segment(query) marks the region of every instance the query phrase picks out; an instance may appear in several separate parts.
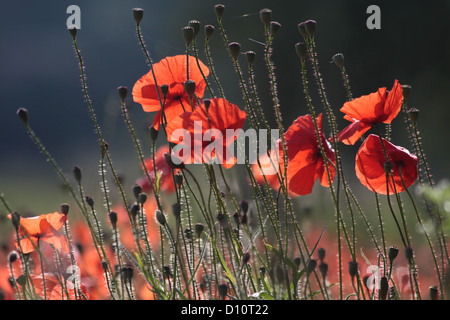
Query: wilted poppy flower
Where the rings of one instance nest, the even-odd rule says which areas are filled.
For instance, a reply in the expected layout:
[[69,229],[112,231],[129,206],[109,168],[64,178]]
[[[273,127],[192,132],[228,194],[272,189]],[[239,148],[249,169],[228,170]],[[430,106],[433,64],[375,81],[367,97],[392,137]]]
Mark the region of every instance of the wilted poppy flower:
[[[358,151],[356,158],[356,163],[355,168],[357,176],[363,185],[375,192],[387,195],[387,186],[385,166],[386,158],[382,144],[379,136],[371,134],[365,140]],[[418,176],[417,168],[418,164],[418,160],[416,156],[404,148],[396,146],[383,138],[383,143],[389,160],[392,165],[391,171],[393,175],[396,191],[401,192],[405,190],[402,181],[402,177],[407,189],[415,182]],[[391,176],[389,176],[389,194],[394,193],[394,187]],[[400,170],[402,175],[400,177]]]
[[[155,166],[153,161],[153,157],[145,158],[145,165],[151,180],[151,184],[146,175],[136,181],[141,186],[143,191],[148,192],[152,190],[152,187],[155,182],[155,168],[157,174],[160,173],[161,174],[160,183],[160,190],[168,193],[172,193],[175,191],[175,187],[172,175],[172,170],[167,163],[164,157],[164,153],[169,153],[169,145],[165,145],[160,147],[155,154]],[[176,168],[174,174],[178,171]]]
[[[185,111],[191,111],[190,100],[184,89],[184,83],[187,79],[187,59],[185,55],[179,55],[171,57],[166,57],[157,63],[153,64],[153,69],[156,79],[156,84],[151,70],[134,84],[132,93],[134,101],[141,104],[145,112],[151,112],[158,111],[154,118],[153,125],[154,129],[158,130],[161,123],[161,106],[157,91],[158,89],[161,99],[163,99],[163,95],[160,88],[161,85],[168,85],[168,91],[164,106],[164,112],[165,118],[169,123],[175,117],[181,114]],[[195,94],[199,99],[203,97],[204,91],[206,87],[206,83],[201,72],[201,70],[206,78],[209,74],[209,69],[199,60],[200,70],[198,66],[195,57],[189,56],[189,80],[195,81]],[[196,105],[195,97],[192,102]]]
[[[288,190],[298,195],[306,195],[310,193],[316,180],[319,179],[322,186],[328,187],[329,183],[327,171],[325,167],[325,162],[322,156],[316,133],[314,122],[310,114],[297,118],[284,134],[287,151],[288,165],[287,170]],[[320,133],[321,142],[327,159],[326,163],[332,181],[334,180],[335,172],[335,153],[322,131],[322,113],[317,118],[317,123]],[[280,151],[280,159],[282,159],[281,149]],[[328,164],[331,161],[333,165]]]
[[385,87],[378,89],[377,92],[362,96],[345,103],[340,110],[341,112],[345,113],[344,119],[351,121],[352,123],[342,130],[338,135],[338,140],[346,144],[351,145],[355,144],[357,140],[375,124],[378,123],[383,123],[388,124],[395,118],[401,109],[403,98],[403,90],[398,80],[395,80],[393,87],[388,94]]
[[192,112],[186,112],[169,123],[166,129],[169,141],[179,145],[175,153],[185,164],[194,163],[209,163],[216,159],[226,168],[232,167],[236,162],[236,158],[230,147],[237,137],[244,124],[247,114],[235,105],[222,98],[215,98],[206,101],[200,105]]
[[[23,253],[28,253],[33,252],[38,244],[38,241],[43,241],[51,245],[58,250],[62,250],[67,253],[70,252],[69,244],[67,238],[62,234],[57,231],[63,226],[67,219],[67,215],[56,212],[52,212],[54,213],[44,214],[39,216],[27,218],[21,218],[19,230],[20,246],[16,238],[16,246],[21,248]],[[13,218],[10,213],[7,218]]]

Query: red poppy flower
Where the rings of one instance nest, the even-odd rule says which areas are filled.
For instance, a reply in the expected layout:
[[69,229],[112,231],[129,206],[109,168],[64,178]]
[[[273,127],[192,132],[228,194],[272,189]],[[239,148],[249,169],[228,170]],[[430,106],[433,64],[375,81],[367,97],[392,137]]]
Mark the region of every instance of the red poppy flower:
[[[169,152],[169,148],[168,145],[163,145],[165,146],[160,147],[155,154],[155,160],[156,166],[153,162],[153,157],[145,159],[145,165],[151,179],[151,184],[148,179],[147,176],[145,176],[137,180],[137,184],[141,186],[143,191],[148,192],[152,190],[152,186],[155,181],[155,168],[157,173],[161,173],[160,186],[160,190],[168,193],[172,193],[175,191],[175,187],[172,175],[172,170],[165,159],[164,154]],[[179,170],[174,169],[175,173]]]
[[257,183],[260,184],[264,184],[266,180],[273,189],[277,190],[279,187],[279,181],[277,176],[277,172],[279,169],[279,159],[277,155],[276,151],[270,151],[269,155],[265,154],[259,157],[259,165],[257,162],[251,165],[253,174]]
[[[316,180],[319,179],[322,186],[329,186],[328,175],[317,138],[315,126],[312,118],[309,114],[296,119],[284,135],[287,150],[288,164],[287,173],[288,185],[288,189],[298,195],[306,195],[310,193]],[[335,156],[334,151],[322,131],[322,113],[317,118],[317,123],[320,133],[321,142],[327,159],[326,163],[330,174],[331,181],[334,181],[335,168],[327,162],[331,161],[335,165]],[[283,156],[280,152],[280,160]]]
[[[387,195],[386,175],[384,167],[386,158],[382,144],[379,136],[371,134],[365,140],[358,151],[356,158],[356,164],[355,168],[357,176],[363,185],[375,192]],[[405,148],[396,146],[383,138],[383,143],[389,160],[392,164],[392,172],[394,179],[395,187],[397,192],[401,192],[405,190],[402,181],[402,177],[407,189],[415,182],[418,176],[417,168],[418,164],[418,160],[416,156],[410,153]],[[389,194],[394,193],[394,187],[391,176],[389,179]],[[402,175],[400,177],[400,170]]]
[[[237,138],[238,132],[242,128],[246,118],[246,112],[242,111],[235,105],[222,98],[215,98],[208,101],[208,112],[205,103],[200,104],[193,112],[186,112],[173,120],[166,128],[168,139],[171,142],[180,145],[177,156],[182,159],[184,164],[193,163],[209,163],[215,159],[226,168],[232,167],[236,162],[236,157],[231,153],[230,146]],[[185,153],[187,149],[189,154]]]
[[[29,253],[34,251],[39,241],[43,241],[51,245],[58,250],[62,250],[68,254],[70,251],[69,244],[67,238],[62,234],[57,231],[64,225],[67,220],[67,216],[65,214],[54,212],[55,213],[44,214],[36,217],[24,218],[20,219],[19,237],[20,239],[20,247],[16,240],[16,246],[21,248],[23,253]],[[11,219],[11,213],[7,217]]]
[[[171,57],[167,57],[157,63],[153,64],[153,71],[155,75],[158,88],[156,87],[152,71],[149,72],[137,81],[134,86],[132,93],[134,101],[141,104],[145,112],[151,112],[158,111],[153,122],[153,127],[158,131],[161,121],[161,105],[158,96],[157,88],[162,100],[163,98],[160,87],[162,85],[168,85],[169,89],[166,98],[164,109],[165,117],[168,123],[174,118],[186,111],[192,110],[190,104],[189,98],[184,89],[184,83],[187,79],[187,59],[185,55],[179,55]],[[195,94],[199,99],[203,97],[204,91],[206,87],[206,83],[201,72],[201,70],[206,78],[209,74],[209,69],[199,60],[200,70],[198,66],[195,57],[189,56],[189,79],[195,81]],[[195,97],[193,103],[196,104]]]
[[352,123],[341,131],[338,135],[338,140],[345,144],[352,145],[356,143],[356,141],[376,123],[390,123],[397,115],[401,109],[403,98],[403,90],[398,80],[395,80],[393,87],[388,94],[385,87],[378,89],[377,92],[362,96],[351,101],[345,103],[340,110],[346,114],[343,118],[352,122]]
[[[60,280],[56,275],[49,273],[44,274],[45,282],[45,292],[44,289],[44,281],[42,275],[30,275],[35,289],[36,294],[42,298],[46,297],[45,298],[49,300],[86,300],[90,298],[87,288],[81,283],[80,284],[79,290],[75,290],[73,283],[66,280],[62,278]],[[64,285],[64,289],[61,285],[61,280]]]

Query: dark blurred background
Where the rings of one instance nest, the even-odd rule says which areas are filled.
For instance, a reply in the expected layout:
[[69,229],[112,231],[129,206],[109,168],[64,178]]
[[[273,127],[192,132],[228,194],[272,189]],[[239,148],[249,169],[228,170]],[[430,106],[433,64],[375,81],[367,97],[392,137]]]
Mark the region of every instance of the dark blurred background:
[[[183,54],[186,48],[180,30],[192,19],[217,26],[214,5],[220,2],[226,6],[223,21],[229,40],[241,43],[242,51],[253,50],[257,53],[255,71],[259,92],[271,124],[275,126],[263,56],[263,46],[249,39],[264,41],[262,24],[259,17],[260,8],[271,8],[274,17],[282,26],[273,43],[273,60],[275,65],[284,126],[288,127],[295,118],[308,112],[301,85],[300,64],[293,45],[302,40],[296,24],[308,19],[317,19],[317,40],[321,71],[330,101],[343,128],[347,124],[338,110],[345,101],[345,92],[338,68],[330,62],[334,53],[343,52],[354,97],[373,92],[384,86],[390,88],[395,79],[412,86],[409,106],[420,109],[420,127],[424,147],[436,181],[449,176],[449,169],[450,73],[450,1],[439,0],[425,1],[398,0],[394,1],[287,1],[247,0],[214,2],[205,0],[127,1],[112,0],[80,1],[58,1],[42,0],[33,2],[20,0],[3,2],[0,17],[1,58],[0,63],[0,190],[16,210],[31,210],[43,213],[58,210],[59,204],[69,199],[60,191],[61,181],[29,138],[16,113],[19,107],[28,108],[30,124],[47,148],[70,178],[73,167],[78,164],[83,170],[87,193],[98,193],[99,146],[81,89],[78,63],[74,55],[71,38],[66,28],[67,6],[74,4],[81,8],[81,29],[78,33],[78,43],[85,61],[90,95],[117,169],[130,185],[140,174],[139,164],[130,137],[121,117],[117,87],[123,85],[132,88],[136,80],[148,71],[146,61],[138,43],[131,8],[140,7],[145,11],[142,26],[143,35],[154,62],[171,55]],[[210,43],[216,70],[229,100],[243,107],[238,80],[217,28]],[[131,117],[144,146],[149,145],[145,129],[154,114],[146,114],[129,97],[128,101]],[[393,143],[411,149],[401,115],[393,123]],[[366,9],[373,3],[381,8],[381,30],[368,30]],[[349,179],[354,179],[352,169],[357,146],[343,146]],[[310,69],[310,88],[318,113],[322,110]],[[199,36],[200,58],[205,61],[202,32]],[[240,64],[245,71],[246,64],[243,56]]]

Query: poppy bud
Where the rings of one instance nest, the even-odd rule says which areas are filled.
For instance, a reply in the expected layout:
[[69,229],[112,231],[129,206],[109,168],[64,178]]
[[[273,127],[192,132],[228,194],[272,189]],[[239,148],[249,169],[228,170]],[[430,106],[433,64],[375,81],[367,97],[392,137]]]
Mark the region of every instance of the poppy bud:
[[143,17],[144,10],[140,8],[133,8],[133,16],[137,24],[139,25]]
[[126,97],[128,92],[128,88],[125,86],[119,86],[117,89],[120,97],[122,101],[124,101]]
[[69,211],[69,205],[66,203],[65,203],[61,205],[61,213],[64,213],[62,214],[67,215]]
[[102,266],[104,272],[107,273],[108,271],[108,265],[106,261],[102,260],[101,262],[101,266]]
[[204,101],[203,99],[203,103],[205,106],[205,110],[208,111],[209,109],[210,103],[211,105],[211,100],[207,99],[205,99]]
[[155,142],[156,141],[158,137],[159,132],[160,131],[156,130],[152,125],[149,130],[150,134],[150,139],[151,137],[152,142]]
[[183,162],[182,164],[182,160],[176,156],[172,154],[172,155],[168,153],[164,153],[164,157],[166,162],[169,166],[170,168],[175,169],[184,169],[185,167]]
[[223,284],[219,284],[218,288],[218,292],[220,299],[225,300],[226,297],[228,292],[228,285],[225,283],[221,283]]
[[138,197],[138,200],[141,205],[143,205],[147,200],[147,194],[143,193],[140,193]]
[[171,277],[172,277],[171,269],[169,265],[165,265],[163,268],[164,274],[164,276],[168,278]]
[[184,233],[187,240],[188,238],[188,240],[192,239],[192,230],[190,228],[186,228],[184,231]]
[[249,252],[245,252],[242,257],[242,261],[241,266],[243,266],[247,264],[250,260],[251,257]]
[[229,227],[228,222],[225,215],[221,213],[220,212],[217,216],[217,219],[220,225],[223,229],[228,229]]
[[261,276],[261,277],[265,277],[266,271],[265,267],[261,267],[259,268],[259,272]]
[[407,100],[411,92],[412,87],[409,85],[406,84],[401,86],[402,87],[404,100]]
[[18,253],[14,250],[10,252],[8,256],[8,259],[10,263],[14,263],[18,258]]
[[164,226],[167,223],[165,215],[161,211],[157,209],[155,212],[155,215],[158,223]]
[[200,223],[196,223],[194,227],[195,232],[198,238],[200,238],[202,233],[204,229],[204,225]]
[[248,201],[244,200],[243,199],[240,203],[240,207],[243,213],[246,214],[248,212],[249,206]]
[[138,198],[142,191],[142,187],[140,185],[136,184],[133,187],[133,193],[135,198],[138,199]]
[[181,204],[177,202],[178,203],[173,204],[172,207],[172,212],[176,218],[179,218],[181,215]]
[[317,252],[318,254],[318,259],[322,261],[324,260],[326,251],[325,250],[324,248],[319,248]]
[[109,214],[109,218],[111,223],[113,227],[117,227],[116,226],[118,219],[117,213],[113,211],[112,210]]
[[17,112],[17,114],[21,121],[26,125],[28,124],[28,113],[27,109],[23,108],[19,108]]
[[298,56],[303,60],[306,58],[307,54],[307,47],[305,43],[300,43],[300,42],[295,44],[295,48]]
[[237,59],[240,52],[240,44],[236,42],[231,42],[229,45],[229,49],[232,57],[236,60]]
[[387,277],[383,276],[380,280],[380,285],[379,296],[380,300],[387,300],[387,296],[389,288],[388,280]]
[[265,9],[260,10],[260,18],[263,23],[264,23],[265,27],[269,27],[270,21],[271,23],[272,15],[272,10],[267,8],[263,8]]
[[210,39],[212,36],[215,29],[216,28],[212,25],[205,25],[204,30],[205,35],[206,39]]
[[76,38],[77,30],[76,26],[72,25],[68,27],[68,30],[73,39],[75,39]]
[[132,214],[133,219],[137,216],[140,210],[140,208],[138,204],[137,203],[133,203],[135,204],[131,205],[130,210],[131,216]]
[[308,37],[308,33],[306,29],[306,22],[302,22],[298,24],[298,28],[300,33],[303,37],[306,40]]
[[233,215],[233,217],[237,226],[241,225],[240,224],[240,216],[238,212],[235,212]]
[[397,256],[399,251],[397,247],[393,246],[391,246],[388,251],[388,257],[391,265],[393,262]]
[[166,96],[167,95],[169,90],[169,86],[166,84],[162,84],[160,87],[161,93],[162,93],[165,98]]
[[133,268],[128,266],[124,266],[121,271],[121,273],[125,281],[127,281],[131,282],[131,281],[133,277],[134,270]]
[[77,166],[75,166],[73,170],[73,172],[75,179],[78,182],[76,183],[80,183],[81,181],[81,177],[82,177],[81,173],[81,169]]
[[328,264],[322,262],[319,266],[319,270],[322,276],[322,277],[326,277],[328,270]]
[[436,286],[432,286],[429,288],[430,300],[438,300],[438,288]]
[[313,37],[316,29],[316,21],[314,20],[307,20],[305,23],[306,30],[309,36],[312,37]]
[[306,269],[307,276],[309,276],[315,269],[317,265],[317,261],[314,259],[310,259],[307,264]]
[[94,207],[94,201],[92,197],[88,196],[86,196],[85,199],[86,203],[92,208]]
[[271,21],[270,24],[270,33],[272,36],[276,34],[281,27],[281,24],[277,22],[273,21]]
[[184,89],[189,98],[192,98],[195,92],[196,86],[196,84],[194,80],[188,80],[184,82]]
[[415,108],[412,108],[407,111],[414,126],[416,125],[419,115],[419,110]]
[[193,28],[194,34],[194,39],[198,33],[200,29],[200,22],[196,20],[191,20],[190,22],[189,20],[188,26]]
[[405,248],[405,253],[406,259],[407,259],[409,263],[411,263],[413,258],[413,249],[409,246]]
[[181,173],[179,171],[178,173],[174,175],[174,178],[175,182],[179,188],[183,183],[183,177]]
[[194,38],[194,31],[193,27],[187,26],[182,28],[182,34],[185,41],[188,46],[192,41]]
[[344,66],[344,57],[342,53],[339,53],[335,54],[332,58],[333,61],[336,65],[337,66],[342,69]]
[[385,162],[384,163],[384,169],[386,174],[390,174],[391,171],[393,167],[393,165],[391,161],[387,161]]
[[299,257],[295,257],[294,260],[294,262],[298,269],[300,266],[301,262],[301,258]]
[[12,223],[16,230],[18,230],[18,229],[20,225],[20,220],[21,218],[18,212],[13,212],[11,215],[11,219]]
[[348,270],[350,275],[352,279],[357,275],[358,271],[358,263],[355,261],[350,261],[349,264]]
[[214,8],[215,8],[216,15],[219,21],[222,17],[224,12],[225,6],[221,4],[216,4]]
[[247,51],[246,53],[245,51],[246,58],[247,56],[247,61],[249,66],[253,65],[254,59],[255,61],[256,53],[253,51]]

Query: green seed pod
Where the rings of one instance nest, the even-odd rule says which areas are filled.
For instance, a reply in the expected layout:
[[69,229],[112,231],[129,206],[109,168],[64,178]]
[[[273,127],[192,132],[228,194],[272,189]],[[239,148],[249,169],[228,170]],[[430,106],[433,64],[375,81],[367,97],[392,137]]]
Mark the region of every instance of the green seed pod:
[[122,101],[124,101],[126,97],[128,92],[128,88],[125,86],[119,86],[117,89],[120,97]]
[[263,8],[265,9],[260,10],[260,18],[263,23],[266,26],[264,27],[269,27],[272,17],[272,10],[267,8]]
[[200,238],[202,233],[204,229],[204,225],[201,223],[196,223],[194,227],[195,233],[198,239],[199,238]]
[[182,34],[185,41],[188,46],[192,41],[193,41],[195,33],[194,32],[194,28],[189,26],[187,26],[182,28]]
[[192,98],[194,95],[196,87],[196,84],[194,80],[189,79],[184,82],[184,87],[185,93],[189,96],[187,97]]
[[342,53],[336,53],[332,58],[333,61],[340,69],[344,68],[344,57]]
[[253,51],[247,51],[246,53],[245,51],[246,58],[247,56],[247,61],[249,66],[252,66],[256,56],[256,53]]
[[240,47],[241,47],[239,43],[235,42],[231,42],[229,45],[229,48],[231,56],[236,60],[238,58],[240,51]]
[[60,207],[61,209],[61,213],[64,213],[62,214],[67,215],[69,212],[69,205],[66,203],[62,204]]
[[204,32],[206,39],[210,39],[212,36],[214,32],[215,28],[213,25],[205,25],[204,30]]
[[194,38],[196,37],[200,29],[200,22],[197,20],[191,20],[190,22],[189,20],[188,26],[193,28],[194,34]]
[[224,12],[225,6],[221,4],[216,4],[214,8],[215,8],[216,15],[219,21],[222,17]]
[[112,226],[115,227],[116,227],[116,226],[118,219],[117,213],[113,211],[112,210],[109,214],[109,218]]
[[350,275],[352,279],[357,275],[358,271],[358,263],[355,261],[350,261],[349,264],[348,270]]
[[163,226],[167,223],[165,215],[159,210],[157,209],[155,212],[156,219],[160,225],[161,224]]
[[19,108],[17,112],[17,114],[21,121],[26,125],[28,124],[28,113],[27,109],[23,108]]
[[301,42],[295,44],[295,47],[297,55],[303,60],[306,58],[308,52],[307,45],[305,43]]
[[271,21],[270,24],[270,29],[269,27],[270,33],[272,36],[276,34],[281,27],[281,24],[275,21]]
[[144,11],[143,9],[139,8],[132,8],[133,16],[137,24],[139,25],[143,17]]
[[380,300],[387,300],[387,296],[389,288],[388,280],[387,277],[383,276],[380,280],[380,285],[379,296]]

